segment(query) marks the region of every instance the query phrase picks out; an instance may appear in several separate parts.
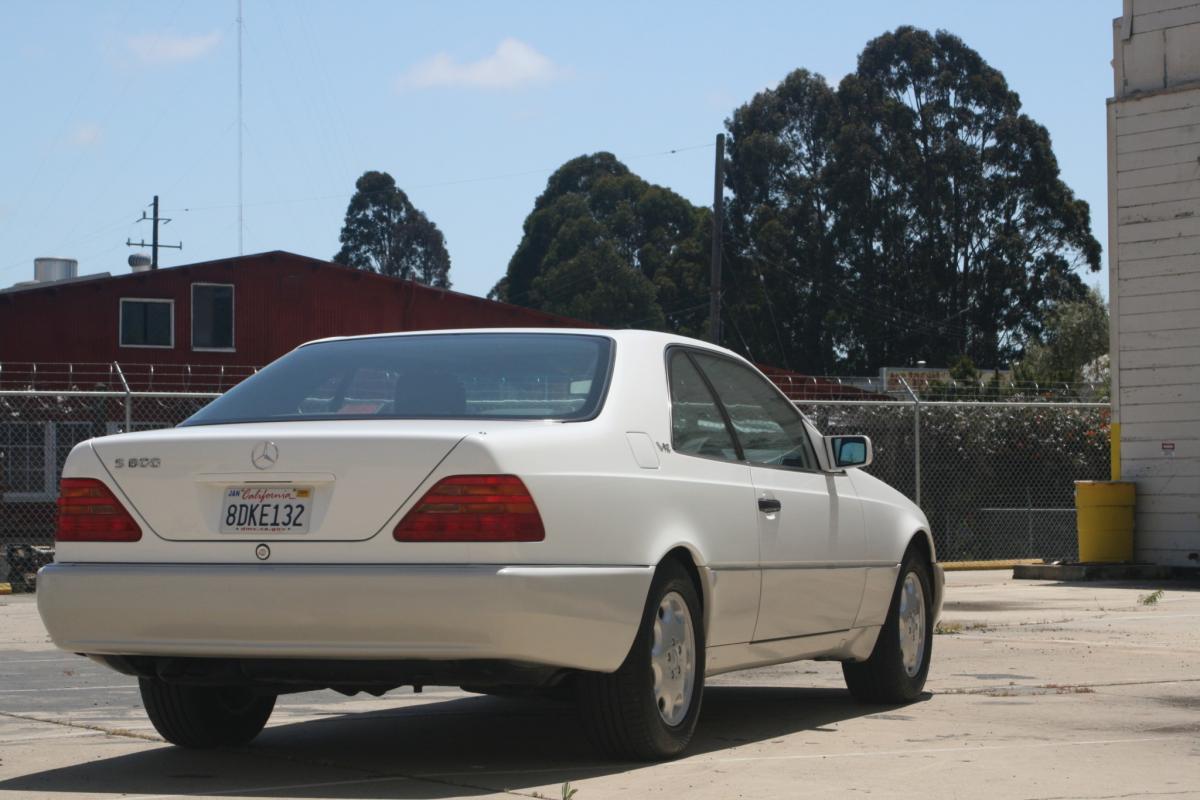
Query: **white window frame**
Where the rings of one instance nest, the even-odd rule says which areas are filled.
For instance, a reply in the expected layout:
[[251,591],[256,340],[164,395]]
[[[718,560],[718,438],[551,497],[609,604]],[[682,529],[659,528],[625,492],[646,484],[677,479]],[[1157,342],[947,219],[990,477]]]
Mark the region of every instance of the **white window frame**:
[[[231,283],[201,282],[191,283],[190,296],[190,339],[192,352],[236,352],[236,285]],[[231,340],[233,346],[226,348],[198,347],[195,343],[195,323],[196,319],[195,310],[195,287],[227,287],[231,289]]]
[[5,502],[46,502],[55,500],[57,496],[56,473],[56,455],[57,451],[56,434],[56,425],[52,422],[13,422],[12,424],[43,425],[43,470],[42,492],[6,492],[0,493],[0,498]]
[[[33,422],[17,420],[6,424],[38,426],[42,426],[42,474],[41,489],[36,491],[16,491],[0,492],[0,502],[54,502],[58,496],[59,469],[58,464],[58,444],[60,437],[60,426],[69,428],[75,426],[91,428],[92,422],[78,420],[51,422]],[[112,430],[109,422],[110,433],[117,432]],[[164,424],[156,427],[170,427]],[[90,438],[90,431],[86,438]]]
[[[120,348],[135,349],[175,349],[175,324],[176,318],[174,304],[174,299],[133,297],[121,297],[119,301],[118,344]],[[170,305],[170,321],[169,325],[170,337],[170,345],[127,344],[123,343],[123,322],[126,302],[153,303],[165,303]]]

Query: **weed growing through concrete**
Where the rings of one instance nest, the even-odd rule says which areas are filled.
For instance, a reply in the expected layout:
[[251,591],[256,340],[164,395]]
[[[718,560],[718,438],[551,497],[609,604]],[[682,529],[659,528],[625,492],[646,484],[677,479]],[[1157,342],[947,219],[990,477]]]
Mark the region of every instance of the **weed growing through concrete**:
[[961,633],[963,629],[963,625],[960,623],[954,623],[938,622],[933,633],[936,635],[956,635]]
[[563,784],[561,791],[561,800],[572,800],[575,796],[577,792],[577,789],[571,787],[569,781]]
[[1139,604],[1145,606],[1151,606],[1156,604],[1161,600],[1164,595],[1164,591],[1160,589],[1146,595],[1139,596],[1138,601]]
[[1084,685],[1051,683],[1034,686],[1020,686],[1010,680],[1007,686],[998,687],[964,688],[957,688],[942,690],[938,694],[973,695],[1002,698],[1025,696],[1035,696],[1046,695],[1052,692],[1059,695],[1082,694],[1092,694],[1096,692],[1092,687]]
[[1058,694],[1089,694],[1094,693],[1094,688],[1084,685],[1049,683],[1037,688],[1052,689]]

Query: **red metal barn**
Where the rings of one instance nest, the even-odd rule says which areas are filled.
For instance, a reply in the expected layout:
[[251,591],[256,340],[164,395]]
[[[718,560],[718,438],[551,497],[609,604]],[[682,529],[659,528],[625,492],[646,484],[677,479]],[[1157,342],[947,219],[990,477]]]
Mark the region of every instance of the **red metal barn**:
[[243,365],[262,366],[305,341],[323,337],[392,331],[487,327],[544,327],[589,326],[576,320],[362,271],[277,250],[262,254],[113,276],[96,276],[0,290],[0,364],[7,373],[0,380],[11,386],[20,364],[93,364],[117,361],[124,365],[190,365],[197,368]]

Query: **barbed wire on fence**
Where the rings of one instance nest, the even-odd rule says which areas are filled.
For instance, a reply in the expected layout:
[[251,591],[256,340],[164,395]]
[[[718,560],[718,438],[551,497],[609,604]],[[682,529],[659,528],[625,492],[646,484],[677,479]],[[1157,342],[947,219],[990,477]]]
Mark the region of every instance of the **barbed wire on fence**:
[[[806,375],[764,365],[758,365],[793,401],[830,400],[902,400],[916,398],[922,401],[942,401],[1107,402],[1110,389],[1106,381],[1042,382],[1016,380],[1010,373],[984,372],[975,380],[967,381],[920,371],[887,371],[877,376]],[[257,372],[261,367],[245,365],[154,364],[130,362],[76,363],[0,362],[0,390],[162,391],[167,392],[207,391],[222,392]]]
[[0,362],[0,390],[32,390],[178,392],[223,392],[258,371],[259,367],[238,365],[158,364],[121,362],[86,363]]
[[1042,382],[1017,380],[1002,376],[987,376],[974,381],[965,381],[949,378],[941,379],[894,373],[886,377],[870,376],[835,376],[799,375],[765,367],[764,371],[793,401],[846,400],[911,400],[915,398],[923,402],[948,401],[987,402],[1019,401],[1024,402],[1108,402],[1109,386],[1107,382],[1069,381]]

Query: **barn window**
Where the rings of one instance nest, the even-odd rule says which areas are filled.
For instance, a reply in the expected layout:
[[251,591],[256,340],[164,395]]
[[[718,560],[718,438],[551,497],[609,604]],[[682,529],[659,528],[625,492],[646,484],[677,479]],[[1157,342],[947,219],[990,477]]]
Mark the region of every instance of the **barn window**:
[[52,456],[54,449],[54,424],[46,422],[0,422],[0,499],[7,501],[43,501],[54,499],[53,485],[54,477]]
[[97,431],[92,422],[66,421],[52,422],[10,421],[0,423],[0,502],[46,502],[56,499],[59,478],[66,459],[74,445],[95,435]]
[[197,350],[234,350],[234,286],[226,284],[192,283],[192,349]]
[[120,347],[139,347],[170,348],[174,347],[174,300],[164,299],[122,298],[120,302]]

